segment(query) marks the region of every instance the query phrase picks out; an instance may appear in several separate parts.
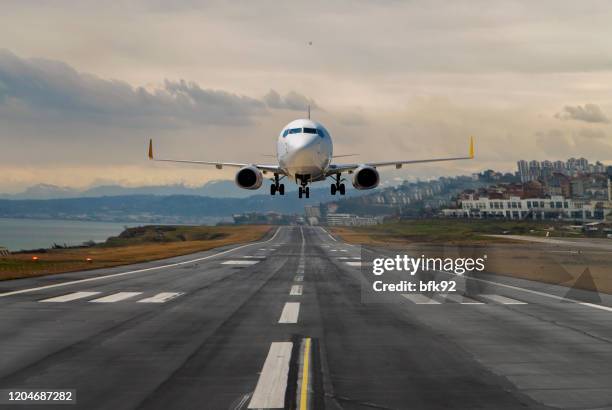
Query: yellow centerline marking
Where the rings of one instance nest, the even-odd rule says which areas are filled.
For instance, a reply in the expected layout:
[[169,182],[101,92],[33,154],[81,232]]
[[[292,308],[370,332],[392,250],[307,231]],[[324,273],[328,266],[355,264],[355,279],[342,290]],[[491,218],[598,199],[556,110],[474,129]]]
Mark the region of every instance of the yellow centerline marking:
[[309,360],[311,339],[306,337],[305,342],[303,362],[302,384],[301,388],[300,405],[300,410],[307,410],[308,408],[307,402],[308,394],[309,367]]

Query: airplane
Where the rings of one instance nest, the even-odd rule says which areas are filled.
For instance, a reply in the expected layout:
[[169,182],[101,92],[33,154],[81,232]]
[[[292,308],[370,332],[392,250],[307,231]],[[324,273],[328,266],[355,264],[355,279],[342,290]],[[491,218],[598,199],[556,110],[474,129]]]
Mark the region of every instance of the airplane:
[[400,169],[403,165],[436,162],[474,159],[474,139],[470,137],[468,156],[462,157],[374,162],[339,164],[333,163],[332,159],[351,155],[333,156],[333,148],[331,134],[321,123],[310,119],[310,110],[308,110],[308,118],[295,120],[286,125],[280,132],[277,142],[277,164],[256,164],[214,161],[181,160],[161,158],[155,158],[153,152],[153,140],[149,141],[148,158],[155,161],[213,165],[218,169],[225,167],[239,168],[235,177],[235,182],[241,189],[258,190],[262,185],[265,174],[272,173],[270,195],[285,195],[285,186],[281,182],[285,177],[300,185],[297,196],[309,198],[310,193],[309,184],[330,178],[333,180],[330,190],[331,195],[345,195],[346,189],[342,173],[352,174],[352,186],[359,190],[373,189],[379,185],[380,179],[378,168],[390,166]]

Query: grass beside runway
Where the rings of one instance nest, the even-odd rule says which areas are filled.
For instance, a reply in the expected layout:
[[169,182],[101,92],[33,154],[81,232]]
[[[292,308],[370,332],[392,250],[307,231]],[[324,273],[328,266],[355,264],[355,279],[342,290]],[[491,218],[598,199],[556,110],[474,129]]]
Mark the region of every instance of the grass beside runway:
[[450,244],[502,242],[500,241],[513,242],[502,238],[491,238],[486,235],[530,235],[543,237],[547,235],[555,237],[567,237],[574,238],[582,236],[581,232],[562,230],[562,224],[555,222],[491,220],[425,219],[387,222],[379,225],[358,227],[334,227],[333,232],[349,242],[374,245],[379,244],[388,244],[392,242],[432,242]]
[[[487,254],[486,272],[575,288],[612,294],[612,251],[599,249],[588,249],[509,240],[504,238],[492,238],[486,235],[495,234],[536,235],[540,237],[545,230],[554,225],[551,236],[564,234],[559,225],[549,223],[520,221],[475,221],[431,219],[432,220],[410,220],[365,227],[334,227],[331,232],[350,243],[374,247],[397,249],[416,255],[424,254],[428,257],[480,257]],[[579,238],[575,240],[589,241],[589,238]]]
[[241,226],[147,226],[127,229],[118,236],[110,238],[104,243],[82,248],[50,249],[42,251],[18,253],[7,257],[0,257],[0,280],[12,279],[83,270],[110,267],[173,257],[211,249],[223,246],[256,241],[260,239],[273,228],[269,226],[243,225]]

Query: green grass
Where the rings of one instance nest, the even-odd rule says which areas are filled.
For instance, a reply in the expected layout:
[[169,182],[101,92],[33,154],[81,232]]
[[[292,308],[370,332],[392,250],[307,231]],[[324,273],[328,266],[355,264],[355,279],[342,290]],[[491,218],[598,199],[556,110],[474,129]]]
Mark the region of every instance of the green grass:
[[391,222],[373,226],[347,228],[355,234],[367,236],[374,240],[381,241],[388,239],[435,242],[463,241],[489,241],[493,238],[485,236],[493,234],[524,235],[530,235],[545,236],[548,229],[552,226],[556,229],[551,232],[551,236],[577,236],[574,234],[560,229],[560,225],[548,222],[525,221],[477,220],[432,219],[424,220],[407,220]]

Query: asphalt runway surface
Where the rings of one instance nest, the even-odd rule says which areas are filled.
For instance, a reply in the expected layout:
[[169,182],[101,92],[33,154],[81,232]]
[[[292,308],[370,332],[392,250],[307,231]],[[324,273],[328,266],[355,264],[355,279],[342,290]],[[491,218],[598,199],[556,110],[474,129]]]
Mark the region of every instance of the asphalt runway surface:
[[265,408],[328,409],[612,409],[612,301],[608,295],[594,301],[589,292],[575,292],[567,299],[567,288],[488,274],[462,279],[459,293],[446,296],[392,294],[393,303],[363,303],[362,288],[370,280],[361,272],[361,248],[344,243],[319,227],[281,227],[259,242],[126,267],[0,282],[0,389],[74,389],[77,403],[73,405],[8,405],[1,408],[158,409],[232,409]]

